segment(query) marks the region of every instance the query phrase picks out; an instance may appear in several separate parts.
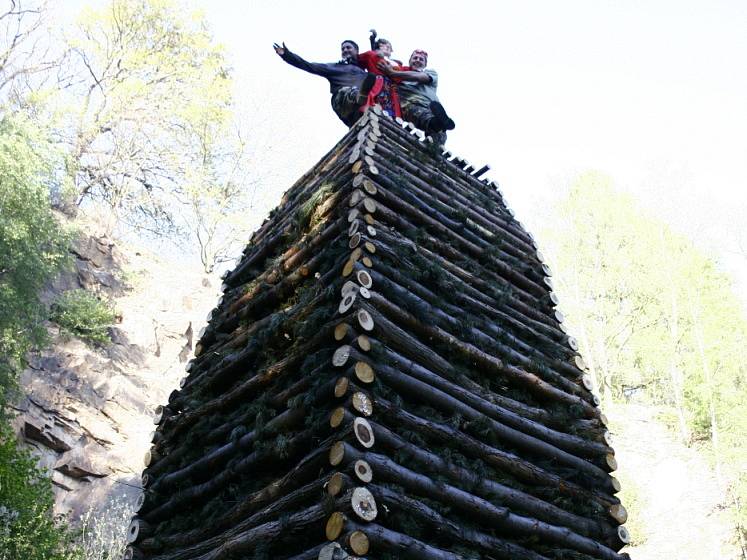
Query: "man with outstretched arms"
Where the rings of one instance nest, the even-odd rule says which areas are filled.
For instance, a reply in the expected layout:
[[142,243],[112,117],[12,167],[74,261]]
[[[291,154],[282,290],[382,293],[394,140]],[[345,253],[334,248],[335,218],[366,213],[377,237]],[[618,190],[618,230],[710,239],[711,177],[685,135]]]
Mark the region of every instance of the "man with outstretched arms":
[[[361,114],[359,110],[368,93],[361,90],[368,73],[357,65],[357,61],[359,49],[357,43],[351,40],[344,40],[341,45],[341,60],[333,63],[310,63],[288,49],[285,43],[272,45],[276,52],[285,62],[307,72],[324,77],[329,81],[330,87],[332,108],[340,119],[348,126],[352,126]],[[366,85],[370,88],[370,80]]]

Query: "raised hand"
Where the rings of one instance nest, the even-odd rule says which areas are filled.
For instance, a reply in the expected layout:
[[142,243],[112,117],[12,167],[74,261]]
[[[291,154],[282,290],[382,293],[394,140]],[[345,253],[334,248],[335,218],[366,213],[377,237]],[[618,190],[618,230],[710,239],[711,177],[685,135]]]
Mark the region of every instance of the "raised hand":
[[276,43],[273,44],[273,48],[274,48],[276,53],[280,56],[283,56],[287,50],[287,48],[284,42],[283,41],[282,46],[281,46]]

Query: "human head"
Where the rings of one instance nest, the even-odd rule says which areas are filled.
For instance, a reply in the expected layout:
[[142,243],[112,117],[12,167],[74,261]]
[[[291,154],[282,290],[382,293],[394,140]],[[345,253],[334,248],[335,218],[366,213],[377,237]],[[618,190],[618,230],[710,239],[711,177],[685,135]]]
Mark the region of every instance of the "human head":
[[341,44],[341,55],[342,59],[347,61],[356,60],[358,56],[359,50],[358,44],[354,41],[350,40],[344,40]]
[[409,62],[409,66],[415,70],[420,71],[426,68],[428,59],[428,55],[426,51],[419,49],[415,49],[412,53]]
[[393,50],[392,45],[387,39],[380,38],[375,41],[375,50],[383,56],[387,57],[391,56]]

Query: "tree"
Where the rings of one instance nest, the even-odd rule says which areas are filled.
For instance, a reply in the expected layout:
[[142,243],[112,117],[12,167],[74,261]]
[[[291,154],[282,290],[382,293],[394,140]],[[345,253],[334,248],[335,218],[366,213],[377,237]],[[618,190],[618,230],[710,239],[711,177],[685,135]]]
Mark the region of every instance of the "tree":
[[[7,9],[0,14],[0,97],[22,103],[34,89],[38,90],[40,82],[44,82],[49,77],[55,75],[55,70],[59,69],[65,56],[64,50],[60,52],[47,40],[43,31],[47,2],[43,1],[38,2],[19,0],[9,0]],[[32,86],[30,82],[35,79],[38,81]]]
[[46,331],[43,324],[46,317],[46,310],[39,298],[40,291],[68,262],[69,235],[55,218],[50,208],[49,199],[50,184],[54,182],[55,156],[43,132],[36,129],[32,123],[20,115],[6,114],[0,116],[0,411],[4,408],[10,394],[16,388],[16,376],[28,351],[45,340]]
[[68,263],[69,234],[63,230],[50,209],[49,188],[55,181],[55,153],[50,147],[45,131],[40,131],[22,115],[3,112],[0,118],[0,560],[66,560],[76,557],[75,547],[70,544],[71,534],[56,523],[52,515],[53,496],[50,481],[35,465],[35,459],[18,447],[7,417],[7,406],[17,386],[17,377],[28,351],[46,340],[45,318],[46,310],[39,297],[40,290]]
[[747,341],[747,320],[729,278],[719,271],[716,263],[685,238],[638,208],[630,198],[614,190],[609,178],[597,173],[587,173],[576,179],[550,226],[547,249],[555,265],[557,288],[572,333],[579,334],[581,349],[603,394],[610,399],[621,399],[636,394],[670,413],[683,442],[702,446],[712,457],[717,471],[730,484],[740,535],[747,526],[747,484],[744,474],[747,470],[747,403],[747,369],[742,354]]
[[68,171],[75,184],[75,204],[80,205],[88,199],[103,201],[123,219],[135,226],[159,233],[174,231],[177,227],[172,209],[192,167],[194,135],[208,127],[217,131],[230,116],[231,82],[222,48],[215,44],[201,17],[187,13],[178,5],[167,0],[115,0],[101,11],[87,10],[80,19],[80,34],[69,43],[85,79],[82,89],[71,90],[73,106],[80,107],[66,127],[70,149]]

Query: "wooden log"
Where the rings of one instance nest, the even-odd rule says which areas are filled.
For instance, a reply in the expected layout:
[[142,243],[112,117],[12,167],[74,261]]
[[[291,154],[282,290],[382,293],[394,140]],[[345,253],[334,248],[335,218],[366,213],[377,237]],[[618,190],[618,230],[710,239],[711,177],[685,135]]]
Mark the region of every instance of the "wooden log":
[[[470,209],[502,230],[504,236],[508,236],[512,244],[518,247],[531,249],[531,240],[525,231],[515,225],[512,220],[508,220],[504,217],[486,210],[482,204],[475,204],[476,192],[494,199],[500,209],[503,205],[502,199],[493,189],[487,188],[464,173],[451,173],[448,168],[435,170],[435,175],[428,173],[423,169],[413,165],[411,161],[401,157],[397,147],[402,147],[406,149],[408,144],[412,144],[409,140],[401,137],[395,138],[388,137],[384,139],[380,146],[381,153],[405,167],[406,178],[411,182],[418,181],[417,185],[423,189],[426,184],[443,201],[454,204],[461,204],[460,209]],[[386,152],[387,147],[390,151]]]
[[[526,412],[534,412],[528,407],[521,407],[505,398],[501,398],[486,390],[476,391],[480,385],[466,381],[463,375],[456,375],[445,360],[436,360],[439,356],[384,318],[378,316],[374,310],[370,312],[380,326],[381,337],[389,341],[391,348],[378,348],[390,364],[401,364],[408,369],[409,373],[420,381],[438,389],[478,411],[515,429],[532,436],[537,437],[562,449],[590,457],[599,457],[611,452],[611,448],[577,436],[560,432],[531,419],[526,417]],[[393,348],[403,352],[404,356],[395,352]],[[427,367],[419,365],[424,362]]]
[[587,489],[514,454],[486,444],[448,425],[421,418],[395,405],[378,396],[377,405],[381,410],[380,421],[391,428],[402,427],[415,432],[428,439],[437,441],[443,444],[451,444],[465,454],[481,460],[487,464],[509,474],[528,486],[530,492],[532,486],[555,488],[559,494],[573,498],[578,503],[597,504],[596,509],[606,509],[619,503],[617,499],[599,492],[597,488]]
[[627,511],[622,504],[614,504],[609,507],[608,511],[611,517],[617,522],[621,525],[627,522],[628,516]]
[[148,537],[153,533],[153,527],[138,517],[134,517],[131,522],[127,530],[126,541],[128,545]]
[[[409,308],[413,307],[428,308],[428,314],[432,321],[432,325],[440,328],[452,335],[461,331],[465,331],[470,335],[471,341],[484,347],[494,348],[493,352],[499,352],[501,357],[510,363],[529,369],[533,367],[536,356],[526,356],[520,352],[498,341],[481,330],[476,326],[462,328],[458,320],[408,290],[395,282],[377,273],[373,273],[380,293],[386,292],[388,298],[401,302]],[[553,367],[553,361],[549,361],[549,367],[538,374],[558,388],[566,392],[587,400],[591,400],[591,396],[576,383],[566,378]],[[498,335],[502,334],[500,329],[496,329]]]
[[[272,508],[274,504],[282,505],[286,501],[295,499],[289,496],[303,494],[302,488],[307,484],[310,492],[318,493],[321,484],[317,479],[320,467],[326,463],[326,458],[329,452],[329,444],[325,442],[302,460],[288,473],[272,482],[262,489],[244,498],[220,517],[212,519],[211,523],[198,527],[187,532],[168,535],[159,534],[158,541],[158,549],[178,546],[182,547],[195,543],[207,543],[209,538],[237,525],[266,508]],[[151,543],[151,547],[157,543]]]
[[[533,356],[540,357],[549,362],[560,371],[575,378],[579,373],[575,367],[555,359],[547,352],[537,348],[537,341],[552,348],[553,354],[557,352],[570,356],[566,346],[561,344],[508,315],[496,310],[457,291],[452,292],[448,295],[458,300],[461,305],[452,304],[441,295],[435,293],[412,278],[408,278],[400,273],[392,266],[385,262],[379,262],[374,276],[380,274],[401,287],[409,290],[432,305],[438,305],[444,312],[449,313],[454,317],[460,316],[465,308],[476,312],[477,317],[485,313],[489,318],[500,320],[500,327],[492,322],[486,320],[480,324],[488,332],[508,339],[512,345],[521,351]],[[386,246],[384,255],[393,262],[401,262],[401,257],[397,255]],[[527,337],[528,341],[524,343],[523,339]]]
[[384,456],[369,452],[364,455],[347,445],[345,454],[353,459],[364,457],[372,466],[377,474],[383,480],[390,480],[415,494],[437,500],[452,507],[456,508],[490,526],[497,527],[512,534],[520,534],[528,536],[537,536],[545,542],[551,542],[605,560],[621,560],[620,555],[607,546],[591,538],[580,535],[566,528],[516,514],[504,507],[497,506],[482,498],[448,484],[438,484],[427,477],[395,463]]
[[[354,488],[351,498],[351,509],[361,520],[369,522],[374,520],[378,514],[378,510],[375,498],[366,487],[359,486],[359,487]],[[364,554],[367,552],[356,552],[358,554]]]
[[446,536],[451,540],[465,547],[476,547],[491,558],[498,558],[508,560],[547,560],[546,557],[508,541],[484,533],[470,527],[466,527],[442,515],[434,509],[406,495],[393,492],[389,489],[379,485],[373,485],[372,489],[375,494],[386,507],[393,511],[398,511],[410,518],[416,520],[438,534]]
[[489,370],[504,376],[509,380],[525,388],[540,397],[569,405],[576,405],[587,417],[594,417],[598,415],[598,411],[578,395],[572,395],[553,386],[533,374],[505,364],[500,360],[483,351],[471,344],[459,341],[438,327],[421,323],[417,318],[387,300],[376,293],[372,292],[371,303],[390,318],[425,336],[443,343],[472,361]]
[[[494,481],[480,478],[468,470],[448,462],[436,455],[407,442],[379,424],[375,424],[375,429],[382,444],[407,456],[408,460],[434,475],[447,476],[459,486],[468,486],[473,494],[479,494],[486,498],[494,497],[500,499],[501,503],[529,514],[538,519],[570,528],[582,535],[609,539],[613,533],[613,527],[606,523],[588,519],[564,510],[530,494],[509,487]],[[373,463],[373,467],[378,472],[377,466]]]
[[409,239],[394,236],[382,231],[380,236],[382,241],[388,242],[392,248],[397,247],[401,250],[417,252],[433,262],[439,264],[449,280],[455,282],[472,298],[485,304],[502,310],[524,323],[552,338],[558,340],[565,340],[565,334],[557,328],[556,324],[545,315],[509,294],[504,300],[499,302],[486,294],[492,289],[490,283],[448,260],[446,256],[417,245]]
[[[224,560],[228,558],[242,556],[256,548],[258,544],[271,543],[276,546],[288,541],[296,534],[312,531],[319,526],[326,516],[323,507],[319,505],[312,505],[278,520],[271,520],[236,533],[222,539],[219,545],[200,555],[200,560]],[[182,550],[178,552],[168,552],[151,557],[151,560],[185,560],[196,557],[192,550]]]
[[[596,484],[603,488],[609,489],[610,482],[606,472],[594,464],[556,447],[544,441],[513,429],[492,419],[486,419],[496,437],[521,449],[551,459],[560,464],[573,468],[589,477],[592,485]],[[429,386],[405,374],[401,370],[378,364],[380,378],[388,385],[394,387],[411,395],[420,395],[420,399],[445,412],[457,411],[464,416],[473,420],[483,419],[484,415],[472,408],[458,401],[444,392]]]
[[330,541],[334,541],[341,535],[348,517],[344,513],[337,511],[331,514],[328,518],[325,527],[325,536]]
[[[147,522],[161,521],[174,515],[179,509],[190,503],[202,502],[227,485],[238,476],[273,457],[278,460],[271,450],[254,451],[232,464],[231,468],[221,471],[205,482],[182,489],[180,493],[172,495],[156,507],[146,512],[142,516]],[[309,449],[311,438],[319,436],[318,429],[311,428],[298,433],[289,439],[287,445],[287,454],[289,459]]]

